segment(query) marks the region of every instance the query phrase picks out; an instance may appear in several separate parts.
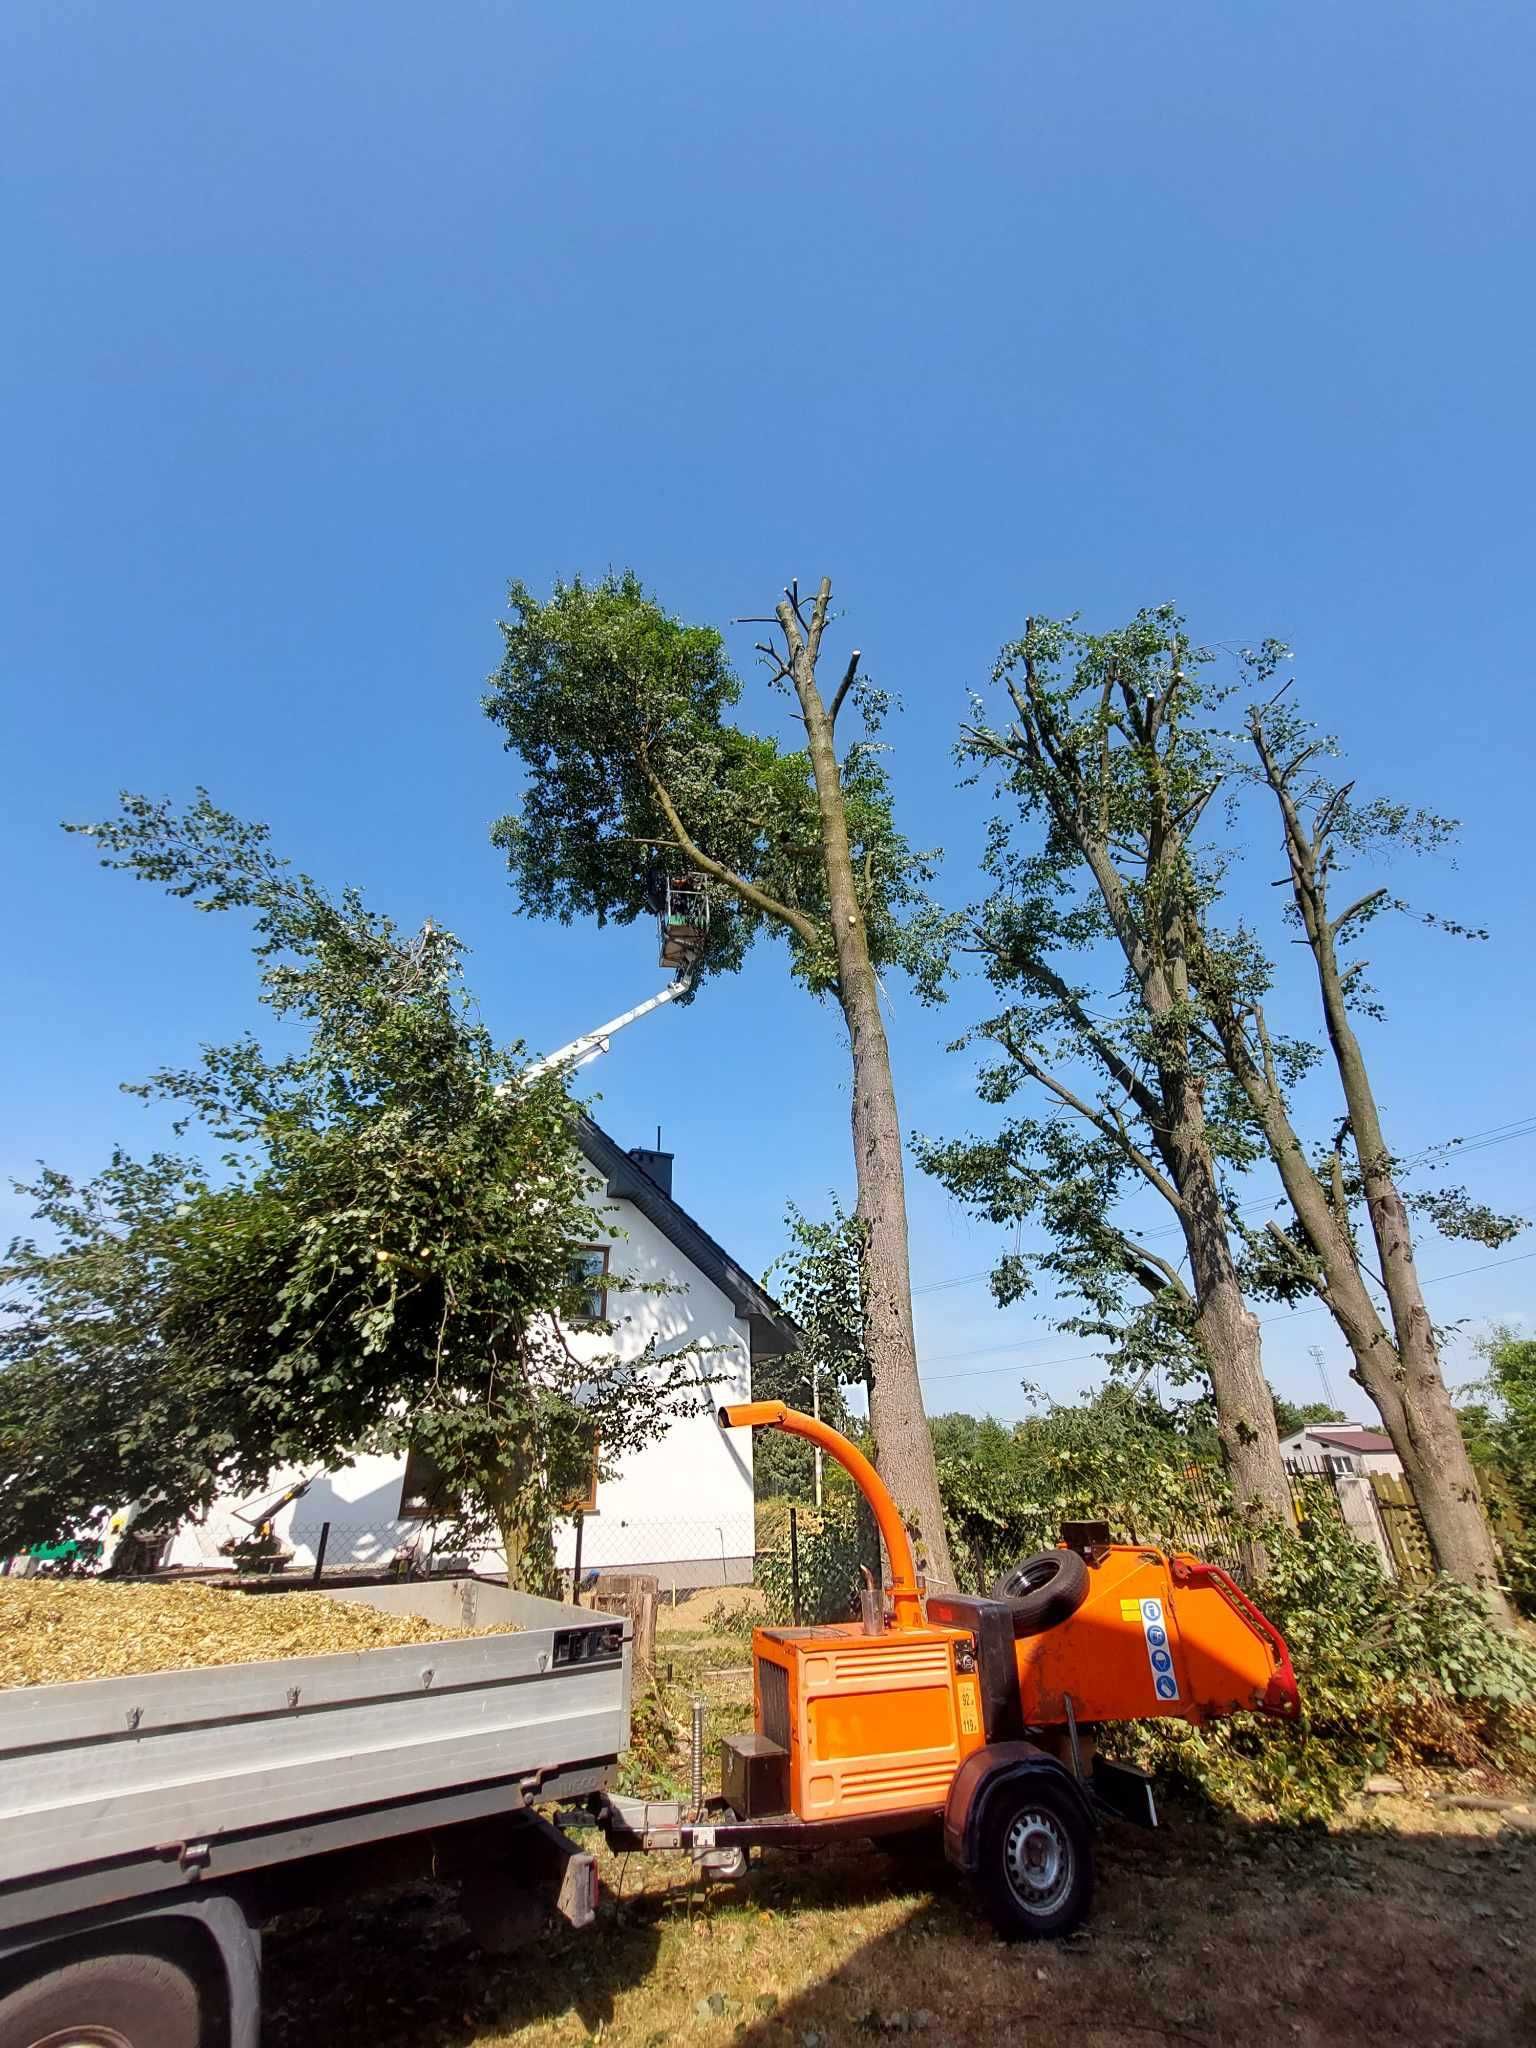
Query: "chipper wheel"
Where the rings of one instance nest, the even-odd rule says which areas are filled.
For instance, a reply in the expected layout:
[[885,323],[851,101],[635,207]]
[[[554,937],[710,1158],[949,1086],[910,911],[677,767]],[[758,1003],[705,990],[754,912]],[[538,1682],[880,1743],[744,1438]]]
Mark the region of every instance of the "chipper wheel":
[[1085,1917],[1091,1901],[1094,1877],[1091,1823],[1073,1786],[1034,1775],[1000,1788],[990,1802],[984,1820],[974,1881],[983,1905],[996,1930],[1007,1939],[1057,1937],[1070,1931]]

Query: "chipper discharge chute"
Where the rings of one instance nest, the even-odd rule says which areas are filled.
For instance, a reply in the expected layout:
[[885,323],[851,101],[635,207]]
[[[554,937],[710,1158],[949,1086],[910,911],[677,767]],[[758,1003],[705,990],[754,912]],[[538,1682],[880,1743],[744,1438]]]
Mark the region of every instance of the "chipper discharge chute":
[[1059,1935],[1081,1920],[1091,1899],[1094,1821],[1103,1812],[1155,1826],[1151,1785],[1142,1773],[1096,1753],[1098,1724],[1168,1716],[1194,1723],[1244,1710],[1291,1717],[1299,1705],[1285,1640],[1224,1571],[1183,1554],[1111,1542],[1106,1524],[1067,1524],[1061,1546],[1022,1563],[986,1599],[922,1590],[896,1503],[866,1458],[827,1424],[770,1401],[722,1409],[722,1427],[776,1426],[816,1442],[850,1472],[873,1511],[890,1568],[890,1584],[866,1596],[862,1622],[753,1631],[754,1733],[724,1742],[722,1795],[704,1802],[696,1758],[694,1808],[609,1800],[602,1816],[615,1847],[690,1848],[707,1867],[734,1874],[752,1845],[810,1845],[836,1834],[917,1836],[942,1825],[945,1856],[973,1879],[993,1921],[1005,1935]]

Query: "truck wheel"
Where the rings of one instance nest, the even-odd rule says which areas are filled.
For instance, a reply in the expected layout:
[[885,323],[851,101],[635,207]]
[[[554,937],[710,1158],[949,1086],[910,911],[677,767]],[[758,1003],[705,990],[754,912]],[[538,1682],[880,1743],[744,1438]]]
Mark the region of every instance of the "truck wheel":
[[62,1965],[22,1985],[0,2001],[0,2048],[198,2048],[202,2033],[200,1996],[194,1978],[174,1962],[150,1953],[99,1954]]
[[1041,1633],[1069,1618],[1084,1603],[1090,1588],[1088,1569],[1082,1557],[1070,1550],[1054,1549],[1043,1551],[1013,1567],[996,1582],[991,1596],[1012,1608],[1015,1639]]
[[995,1793],[985,1817],[976,1876],[982,1902],[996,1930],[1006,1938],[1051,1938],[1068,1932],[1086,1916],[1093,1890],[1093,1856],[1090,1826],[1079,1799],[1069,1787],[1034,1774]]

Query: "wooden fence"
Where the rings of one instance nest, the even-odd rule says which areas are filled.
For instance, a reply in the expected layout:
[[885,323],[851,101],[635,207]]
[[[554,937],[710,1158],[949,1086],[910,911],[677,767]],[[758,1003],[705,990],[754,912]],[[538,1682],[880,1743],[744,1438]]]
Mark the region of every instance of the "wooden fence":
[[1426,1529],[1410,1483],[1405,1477],[1379,1473],[1369,1474],[1369,1483],[1393,1565],[1399,1578],[1407,1585],[1428,1584],[1435,1576],[1434,1560]]

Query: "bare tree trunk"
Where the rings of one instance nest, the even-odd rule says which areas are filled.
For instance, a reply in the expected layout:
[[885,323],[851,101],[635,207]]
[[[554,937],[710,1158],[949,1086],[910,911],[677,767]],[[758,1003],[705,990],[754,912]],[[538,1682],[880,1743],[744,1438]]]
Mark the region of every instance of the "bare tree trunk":
[[838,966],[838,993],[849,1033],[853,1075],[851,1119],[858,1190],[857,1214],[864,1228],[864,1299],[872,1426],[878,1467],[915,1539],[919,1565],[931,1584],[954,1584],[935,1463],[916,1362],[904,1180],[904,1150],[877,979],[871,962],[864,913],[855,881],[832,722],[816,681],[816,662],[831,596],[830,582],[821,581],[808,630],[802,634],[792,605],[777,608],[791,652],[791,671],[804,722],[817,794],[830,919]]
[[[1396,1343],[1370,1344],[1367,1360],[1356,1350],[1363,1383],[1376,1401],[1414,1490],[1439,1569],[1484,1594],[1498,1620],[1513,1627],[1513,1612],[1501,1588],[1498,1554],[1440,1362],[1436,1336],[1417,1273],[1410,1222],[1396,1183],[1367,1066],[1349,1014],[1347,975],[1339,966],[1339,932],[1380,899],[1374,891],[1331,918],[1328,901],[1331,833],[1348,797],[1348,786],[1332,795],[1312,825],[1301,814],[1291,786],[1301,760],[1286,767],[1277,762],[1268,744],[1260,714],[1253,713],[1249,725],[1265,774],[1281,810],[1293,897],[1317,971],[1327,1033],[1343,1094]],[[1330,1285],[1335,1284],[1345,1247],[1357,1290],[1367,1300],[1341,1199],[1331,1246]]]
[[[1279,1448],[1272,1397],[1263,1371],[1258,1320],[1246,1304],[1236,1268],[1205,1131],[1203,1110],[1196,1085],[1186,1080],[1170,1141],[1176,1181],[1182,1201],[1180,1219],[1190,1259],[1198,1312],[1193,1326],[1216,1397],[1218,1432],[1240,1509],[1247,1515],[1271,1516],[1288,1527],[1294,1518],[1290,1489]],[[1260,1542],[1250,1542],[1251,1565],[1260,1574],[1266,1565]]]

